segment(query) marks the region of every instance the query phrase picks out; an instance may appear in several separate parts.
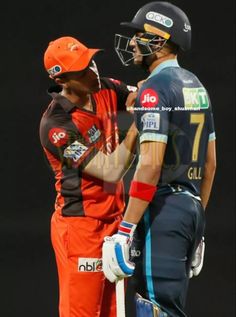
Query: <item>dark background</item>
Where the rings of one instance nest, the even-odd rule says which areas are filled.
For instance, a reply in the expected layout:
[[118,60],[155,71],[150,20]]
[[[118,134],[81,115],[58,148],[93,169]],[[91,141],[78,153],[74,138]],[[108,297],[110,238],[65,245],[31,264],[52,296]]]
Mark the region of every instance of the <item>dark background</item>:
[[[143,76],[142,72],[121,66],[113,48],[114,33],[124,31],[119,25],[120,21],[130,20],[139,7],[147,2],[138,0],[106,1],[82,1],[74,0],[62,1],[42,0],[28,3],[23,1],[15,2],[7,1],[1,4],[0,19],[1,29],[1,63],[0,68],[1,88],[1,162],[0,166],[1,186],[0,239],[0,317],[57,317],[58,286],[54,257],[50,241],[50,220],[55,197],[53,177],[45,162],[39,141],[38,130],[40,118],[50,99],[45,91],[51,82],[43,68],[43,54],[49,41],[66,34],[77,37],[88,46],[106,48],[105,53],[97,58],[99,69],[104,76],[112,76],[134,85]],[[207,316],[222,317],[235,315],[234,299],[235,295],[235,218],[234,214],[235,174],[235,127],[235,100],[234,96],[235,82],[234,72],[235,62],[234,1],[226,0],[219,2],[207,0],[203,1],[171,1],[186,12],[192,24],[193,36],[192,51],[179,58],[180,64],[197,75],[209,91],[214,110],[217,139],[218,168],[211,198],[207,211],[206,250],[204,267],[199,277],[191,280],[188,299],[187,310],[190,317]],[[133,317],[131,301],[132,288],[127,298],[129,317]],[[127,183],[130,179],[132,170],[127,176]]]

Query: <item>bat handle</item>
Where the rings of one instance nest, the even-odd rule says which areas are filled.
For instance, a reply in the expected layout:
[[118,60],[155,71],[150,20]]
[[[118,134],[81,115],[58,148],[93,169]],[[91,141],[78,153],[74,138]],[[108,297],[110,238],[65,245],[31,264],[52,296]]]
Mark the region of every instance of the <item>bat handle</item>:
[[125,317],[125,294],[124,283],[124,279],[122,278],[123,279],[118,279],[116,282],[116,301],[117,313],[117,317]]

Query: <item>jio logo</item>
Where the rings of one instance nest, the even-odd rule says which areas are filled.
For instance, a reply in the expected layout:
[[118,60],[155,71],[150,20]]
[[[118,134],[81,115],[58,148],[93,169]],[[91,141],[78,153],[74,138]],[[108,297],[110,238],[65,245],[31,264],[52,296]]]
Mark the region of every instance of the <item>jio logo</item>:
[[140,98],[140,102],[143,107],[147,108],[151,108],[155,107],[158,103],[159,99],[157,92],[152,89],[145,89],[142,93]]
[[67,136],[66,130],[65,130],[61,128],[54,128],[49,131],[49,138],[52,144],[56,146],[57,147],[59,147],[67,143],[68,139],[68,134]]

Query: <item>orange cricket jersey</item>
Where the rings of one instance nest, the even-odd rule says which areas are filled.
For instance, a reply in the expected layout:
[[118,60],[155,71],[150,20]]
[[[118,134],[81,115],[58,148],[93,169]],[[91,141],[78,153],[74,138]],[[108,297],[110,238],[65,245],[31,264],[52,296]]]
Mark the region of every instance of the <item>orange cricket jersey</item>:
[[125,102],[129,91],[126,85],[118,81],[105,78],[101,78],[101,91],[92,94],[93,111],[89,111],[77,106],[60,94],[60,87],[54,87],[48,91],[52,97],[52,101],[43,115],[40,124],[40,140],[48,161],[55,174],[55,186],[57,193],[55,205],[55,209],[64,216],[87,216],[99,219],[108,219],[121,214],[124,208],[124,200],[123,183],[122,181],[116,184],[107,183],[103,181],[87,175],[83,171],[83,167],[95,156],[98,151],[102,151],[107,154],[111,154],[119,143],[119,137],[117,123],[117,109],[125,109]]

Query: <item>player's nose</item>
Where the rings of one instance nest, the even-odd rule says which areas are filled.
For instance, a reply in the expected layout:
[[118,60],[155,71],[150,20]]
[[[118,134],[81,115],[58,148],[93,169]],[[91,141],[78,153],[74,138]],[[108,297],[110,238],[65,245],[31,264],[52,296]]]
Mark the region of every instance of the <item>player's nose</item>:
[[131,47],[135,47],[136,45],[136,36],[134,35],[131,39],[129,45]]

